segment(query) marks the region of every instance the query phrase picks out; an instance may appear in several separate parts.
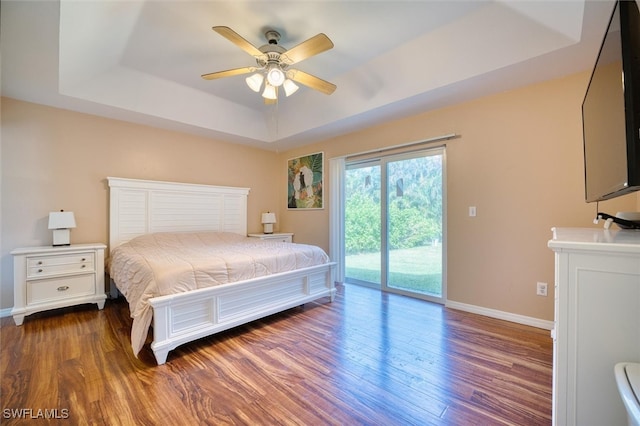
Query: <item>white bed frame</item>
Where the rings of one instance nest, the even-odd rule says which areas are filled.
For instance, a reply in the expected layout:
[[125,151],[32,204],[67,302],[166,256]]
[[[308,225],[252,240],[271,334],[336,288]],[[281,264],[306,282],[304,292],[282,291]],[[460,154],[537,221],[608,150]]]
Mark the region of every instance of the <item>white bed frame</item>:
[[[169,351],[185,343],[327,296],[333,302],[336,292],[334,278],[335,262],[326,264],[234,283],[149,299],[153,309],[153,341],[151,346],[158,364],[165,364]],[[183,231],[203,231],[232,232],[247,236],[247,204],[248,188],[239,188],[107,177],[110,190],[110,250],[139,235],[156,232]]]

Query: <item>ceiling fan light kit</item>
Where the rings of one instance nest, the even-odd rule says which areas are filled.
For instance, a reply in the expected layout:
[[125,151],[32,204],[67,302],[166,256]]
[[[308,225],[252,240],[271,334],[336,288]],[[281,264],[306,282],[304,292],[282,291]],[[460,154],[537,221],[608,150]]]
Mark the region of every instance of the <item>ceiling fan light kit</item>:
[[258,67],[246,67],[205,74],[201,77],[208,80],[250,73],[255,73],[245,79],[250,89],[259,94],[264,81],[264,88],[262,95],[268,105],[278,101],[278,88],[282,86],[287,97],[296,92],[299,88],[296,82],[329,95],[335,91],[335,85],[312,75],[296,69],[289,69],[290,66],[310,57],[316,55],[332,48],[333,44],[327,36],[321,33],[299,44],[288,50],[277,44],[280,38],[280,34],[273,30],[266,31],[265,36],[268,43],[258,48],[252,44],[228,27],[222,26],[217,26],[212,29],[217,32],[255,58]]
[[246,82],[250,89],[254,91],[255,92],[260,92],[261,87],[264,80],[264,76],[262,74],[256,73],[251,76],[246,78]]
[[283,83],[283,88],[287,97],[291,95],[296,92],[299,88],[299,86],[295,84],[292,80],[288,79],[285,79]]
[[284,72],[280,68],[278,64],[270,64],[267,69],[267,79],[270,85],[275,86],[273,87],[278,87],[282,85],[285,79]]
[[262,94],[262,95],[265,99],[276,100],[277,98],[277,88],[267,83]]

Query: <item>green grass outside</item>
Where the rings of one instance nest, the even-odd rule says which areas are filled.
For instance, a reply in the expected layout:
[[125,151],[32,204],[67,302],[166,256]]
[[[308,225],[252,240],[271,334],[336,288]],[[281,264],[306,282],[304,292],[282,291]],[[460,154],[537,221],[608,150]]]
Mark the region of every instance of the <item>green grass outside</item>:
[[[427,246],[410,249],[394,250],[390,251],[390,273],[389,286],[395,288],[437,296],[442,296],[442,245]],[[380,253],[369,253],[367,254],[346,255],[346,277],[355,279],[380,284]]]

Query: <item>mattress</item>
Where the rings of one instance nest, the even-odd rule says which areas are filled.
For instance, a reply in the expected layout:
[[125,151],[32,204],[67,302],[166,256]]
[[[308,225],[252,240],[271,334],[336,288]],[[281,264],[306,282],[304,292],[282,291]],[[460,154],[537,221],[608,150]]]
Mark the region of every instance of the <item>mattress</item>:
[[322,264],[329,262],[329,257],[321,248],[311,245],[262,240],[231,233],[207,232],[179,232],[175,233],[156,233],[139,236],[113,249],[108,260],[108,271],[116,286],[128,301],[133,322],[131,336],[133,351],[137,355],[145,342],[153,315],[149,299],[160,296],[185,292],[201,288],[221,285]]

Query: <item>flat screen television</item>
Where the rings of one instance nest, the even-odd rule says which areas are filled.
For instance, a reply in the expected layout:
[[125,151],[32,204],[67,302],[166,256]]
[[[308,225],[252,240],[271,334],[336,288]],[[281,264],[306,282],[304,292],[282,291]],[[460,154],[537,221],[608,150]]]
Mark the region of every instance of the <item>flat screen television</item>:
[[585,194],[586,202],[602,201],[640,190],[640,13],[637,0],[630,1],[616,1],[590,80],[582,106],[585,177]]

